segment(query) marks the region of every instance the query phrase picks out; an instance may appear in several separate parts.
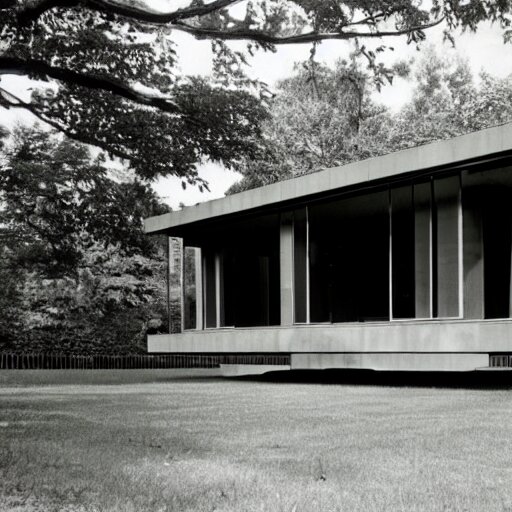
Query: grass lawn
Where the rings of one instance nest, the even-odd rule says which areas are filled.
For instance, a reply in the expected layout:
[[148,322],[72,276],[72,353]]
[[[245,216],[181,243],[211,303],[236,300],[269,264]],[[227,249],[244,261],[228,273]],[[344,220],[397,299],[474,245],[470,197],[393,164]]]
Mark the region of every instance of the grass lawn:
[[78,372],[16,372],[0,371],[0,508],[1,512],[26,511],[277,511],[470,510],[475,511],[512,510],[512,390],[443,389],[285,383],[209,378],[199,371],[192,380],[168,371],[153,378],[150,372]]

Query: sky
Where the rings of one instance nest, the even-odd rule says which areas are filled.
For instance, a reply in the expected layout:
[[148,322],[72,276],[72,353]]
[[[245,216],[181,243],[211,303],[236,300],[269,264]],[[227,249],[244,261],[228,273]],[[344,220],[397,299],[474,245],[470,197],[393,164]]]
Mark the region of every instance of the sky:
[[[502,33],[498,26],[487,24],[481,26],[476,34],[465,34],[456,36],[456,49],[452,48],[450,43],[442,43],[442,27],[435,27],[427,32],[427,44],[433,44],[441,54],[448,55],[456,53],[468,58],[472,69],[475,75],[484,70],[496,76],[503,77],[512,73],[512,46],[503,44]],[[215,163],[205,163],[198,167],[199,175],[210,183],[210,192],[200,192],[197,188],[188,186],[186,190],[181,189],[181,180],[174,178],[161,178],[154,184],[154,188],[164,200],[175,209],[181,204],[189,205],[224,196],[226,189],[241,177],[237,173],[227,170]],[[293,72],[295,63],[307,59],[309,55],[310,45],[279,46],[276,53],[258,53],[251,61],[249,72],[252,76],[265,82],[272,88],[278,80],[290,76]],[[211,71],[210,45],[209,41],[198,41],[189,35],[177,32],[172,35],[178,46],[182,73],[207,75]],[[411,83],[401,79],[396,79],[392,86],[386,86],[380,93],[376,93],[374,98],[396,112],[411,96]],[[384,38],[364,43],[369,47],[381,45],[393,46],[394,51],[387,51],[383,56],[388,65],[397,60],[406,60],[420,54],[415,45],[407,45],[405,38]],[[336,41],[327,41],[318,46],[316,59],[331,66],[339,58],[347,57],[351,49],[347,43]],[[3,76],[1,86],[15,93],[24,99],[28,100],[27,82],[21,77]],[[18,121],[30,121],[31,115],[0,109],[0,123],[10,125]],[[234,43],[241,47],[244,43]]]

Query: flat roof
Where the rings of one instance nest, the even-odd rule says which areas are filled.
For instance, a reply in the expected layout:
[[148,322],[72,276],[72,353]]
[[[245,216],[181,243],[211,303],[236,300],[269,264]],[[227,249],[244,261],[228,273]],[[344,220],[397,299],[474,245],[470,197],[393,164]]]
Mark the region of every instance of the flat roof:
[[407,149],[289,179],[265,186],[230,195],[220,199],[212,200],[165,214],[145,219],[144,228],[146,233],[164,232],[173,228],[208,220],[278,205],[282,203],[297,201],[316,195],[398,176],[480,159],[487,156],[512,151],[512,122],[457,137]]

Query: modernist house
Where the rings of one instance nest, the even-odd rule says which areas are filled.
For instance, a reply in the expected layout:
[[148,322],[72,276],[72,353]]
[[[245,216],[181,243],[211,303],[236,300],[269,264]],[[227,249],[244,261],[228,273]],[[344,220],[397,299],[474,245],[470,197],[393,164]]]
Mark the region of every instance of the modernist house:
[[386,370],[435,370],[466,371],[492,366],[510,366],[512,357],[511,278],[512,231],[512,123],[478,132],[326,170],[219,199],[146,220],[146,232],[182,238],[184,246],[195,248],[195,264],[187,266],[184,283],[194,281],[195,297],[185,300],[184,328],[182,333],[149,336],[148,349],[154,353],[288,355],[292,369],[355,368]]

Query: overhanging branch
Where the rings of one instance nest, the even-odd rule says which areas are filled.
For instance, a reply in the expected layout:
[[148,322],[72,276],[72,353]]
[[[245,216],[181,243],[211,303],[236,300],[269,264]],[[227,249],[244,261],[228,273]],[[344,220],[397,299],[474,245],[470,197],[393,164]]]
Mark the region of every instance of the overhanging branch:
[[[187,19],[204,16],[234,5],[243,0],[214,0],[207,4],[190,6],[170,12],[158,12],[140,5],[129,5],[123,2],[114,0],[33,0],[18,8],[18,15],[21,22],[31,21],[38,18],[41,14],[55,7],[65,7],[82,6],[95,11],[114,14],[136,21],[158,25],[162,25],[189,33],[198,38],[215,38],[225,40],[252,40],[263,43],[279,45],[317,42],[325,40],[344,40],[356,38],[376,38],[386,36],[399,36],[430,28],[437,25],[443,21],[444,17],[431,23],[393,31],[377,31],[368,32],[342,31],[330,33],[321,33],[314,31],[303,34],[280,37],[261,31],[248,29],[234,30],[227,30],[197,27],[183,22]],[[397,7],[386,12],[381,11],[351,23],[347,23],[346,27],[368,25],[399,11]],[[14,0],[0,0],[9,3]]]
[[128,5],[124,3],[110,0],[86,0],[86,4],[91,8],[121,15],[144,21],[162,24],[173,23],[182,20],[198,16],[203,16],[219,10],[234,5],[242,0],[216,0],[204,5],[195,5],[191,7],[182,8],[172,12],[165,13],[144,9],[136,5]]
[[101,140],[83,136],[69,129],[41,112],[30,103],[24,101],[5,89],[0,87],[0,107],[8,108],[20,109],[28,111],[40,120],[70,138],[76,141],[97,147],[106,151],[110,154],[118,157],[122,159],[131,160],[132,158],[129,154],[112,147],[107,143],[102,142]]
[[173,113],[180,113],[179,107],[169,98],[144,93],[136,90],[130,87],[119,80],[79,73],[68,69],[52,66],[42,61],[34,59],[29,59],[25,60],[14,57],[0,57],[0,75],[5,74],[27,75],[43,77],[50,77],[65,83],[81,86],[86,88],[106,91],[139,104],[156,108],[162,111]]
[[[132,19],[150,23],[166,24],[198,16],[203,16],[235,4],[242,0],[216,0],[204,5],[195,5],[168,12],[160,12],[149,9],[145,9],[141,6],[137,5],[130,5],[126,3],[109,0],[36,0],[27,3],[25,6],[18,6],[18,15],[20,22],[26,23],[35,20],[45,12],[57,7],[63,7],[84,6],[96,11],[121,15]],[[20,4],[14,0],[0,0],[1,1],[12,7],[12,2]],[[0,10],[7,8],[0,3]]]
[[373,38],[401,36],[428,29],[438,25],[445,19],[441,18],[431,23],[399,30],[389,31],[378,31],[370,32],[348,31],[333,32],[325,33],[313,31],[302,34],[280,37],[265,32],[247,29],[239,30],[220,30],[196,27],[182,22],[175,23],[172,28],[189,33],[199,39],[244,40],[248,40],[275,45],[297,44],[319,42],[326,40],[347,40],[359,38]]

